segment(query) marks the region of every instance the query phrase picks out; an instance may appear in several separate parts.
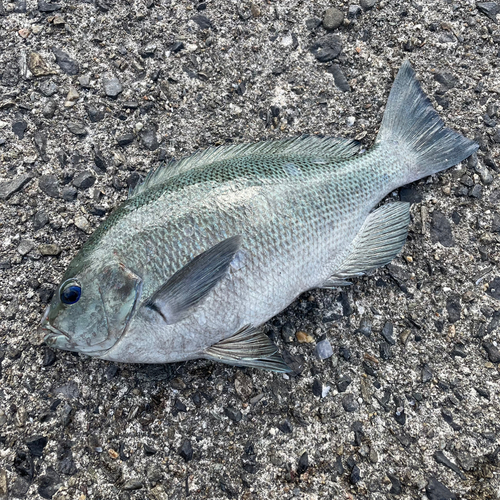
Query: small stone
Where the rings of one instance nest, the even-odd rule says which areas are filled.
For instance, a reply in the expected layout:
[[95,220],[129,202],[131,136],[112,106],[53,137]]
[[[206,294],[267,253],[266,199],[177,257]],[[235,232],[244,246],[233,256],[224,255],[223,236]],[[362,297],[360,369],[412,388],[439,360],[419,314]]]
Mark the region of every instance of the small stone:
[[490,393],[486,388],[482,387],[475,387],[476,392],[481,396],[488,400],[490,400],[491,395],[490,394]]
[[465,475],[462,472],[457,465],[450,461],[445,455],[443,451],[439,450],[435,452],[433,456],[436,462],[440,464],[444,465],[452,470],[458,474],[462,480],[466,479]]
[[448,320],[450,323],[454,323],[460,320],[461,314],[461,309],[460,296],[456,295],[448,296],[446,303],[446,307],[448,314]]
[[60,198],[59,188],[59,184],[56,176],[51,174],[47,174],[41,176],[38,181],[38,186],[42,192],[49,196],[53,198]]
[[34,216],[33,220],[33,224],[34,228],[35,231],[42,228],[43,227],[49,222],[49,218],[47,213],[43,211],[38,211]]
[[35,52],[31,52],[28,57],[28,66],[32,74],[36,77],[47,76],[55,73],[48,65],[41,55]]
[[442,85],[444,91],[450,90],[451,89],[455,87],[459,84],[459,80],[456,76],[452,74],[447,72],[442,72],[444,73],[436,73],[434,77],[435,80]]
[[378,0],[360,0],[360,4],[363,9],[364,10],[366,11],[372,9],[375,5],[377,1]]
[[57,109],[57,105],[55,101],[51,99],[47,101],[42,109],[42,113],[45,118],[52,119]]
[[317,378],[316,377],[313,381],[312,390],[313,394],[318,397],[322,397],[323,389],[323,385],[321,381]]
[[345,392],[352,381],[351,377],[348,375],[343,375],[343,376],[339,378],[336,384],[337,389],[339,393]]
[[356,465],[354,465],[351,471],[349,479],[351,483],[351,484],[355,485],[356,484],[361,480],[360,470],[358,466]]
[[42,94],[46,97],[52,97],[58,90],[58,86],[52,81],[46,80],[48,81],[41,82],[39,86],[39,88]]
[[396,344],[396,342],[393,336],[393,324],[390,322],[386,322],[381,332],[381,335],[385,340],[388,344],[392,345],[392,346]]
[[80,96],[76,88],[72,86],[71,86],[66,98],[67,101],[76,101]]
[[496,346],[491,342],[485,342],[482,344],[488,355],[488,359],[493,363],[500,363],[500,351],[497,346]]
[[42,366],[47,367],[51,366],[56,362],[57,358],[55,352],[51,349],[45,346],[43,354]]
[[305,332],[301,331],[298,331],[296,334],[297,341],[300,343],[313,343],[315,338]]
[[391,357],[391,353],[390,346],[387,342],[383,341],[379,343],[379,351],[381,359],[386,360],[387,360]]
[[234,422],[238,422],[242,420],[242,415],[241,411],[230,407],[228,407],[224,409],[224,413],[228,418]]
[[8,500],[8,490],[7,473],[5,469],[1,469],[0,472],[0,500]]
[[173,53],[177,53],[181,51],[181,50],[185,48],[184,43],[179,41],[176,41],[171,45],[169,50]]
[[313,18],[307,18],[305,22],[307,29],[312,30],[318,29],[321,24],[322,24],[322,20],[316,17],[311,17]]
[[104,76],[102,80],[105,93],[108,97],[116,98],[123,90],[121,83],[114,75],[108,74]]
[[81,75],[78,80],[79,85],[83,88],[89,89],[91,88],[90,79],[90,75],[88,74],[84,74],[86,75]]
[[402,492],[402,486],[400,480],[394,475],[388,472],[387,476],[391,482],[391,488],[389,492],[389,493],[395,495],[400,495]]
[[325,339],[317,343],[315,350],[316,356],[320,359],[324,360],[329,358],[334,355],[333,354],[333,349],[329,340]]
[[28,240],[22,239],[19,244],[17,248],[18,253],[22,256],[24,256],[28,254],[33,248],[34,247],[34,243]]
[[254,390],[252,380],[249,376],[245,375],[243,372],[239,371],[236,375],[234,384],[236,393],[243,401],[247,401],[251,396]]
[[73,185],[78,189],[83,189],[81,190],[87,189],[93,186],[97,178],[88,171],[84,171],[77,174],[73,179]]
[[341,26],[344,20],[344,13],[335,7],[330,8],[326,9],[323,20],[323,27],[327,30],[331,31],[336,29]]
[[456,500],[457,496],[435,478],[431,477],[428,481],[426,488],[426,494],[429,500]]
[[500,277],[496,277],[489,283],[488,288],[486,291],[486,293],[495,299],[500,300]]
[[130,479],[123,484],[122,489],[126,491],[132,491],[141,489],[143,486],[142,482],[138,480],[134,479]]
[[56,244],[43,244],[38,247],[38,249],[39,253],[43,256],[57,256],[61,253],[62,249]]
[[281,335],[285,343],[293,343],[295,339],[295,334],[296,332],[295,327],[292,322],[288,321],[283,324],[283,325],[281,329]]
[[12,130],[15,135],[20,139],[24,138],[25,131],[27,130],[28,125],[26,121],[21,119],[14,122],[13,122],[12,126]]
[[61,9],[61,5],[59,4],[47,2],[44,0],[38,0],[38,10],[41,12],[54,12]]
[[56,58],[56,62],[59,66],[63,72],[69,75],[75,75],[79,73],[79,66],[78,62],[71,58],[67,53],[56,47],[52,47],[52,51]]
[[431,230],[431,238],[433,243],[439,242],[445,247],[451,247],[454,245],[454,241],[452,233],[451,225],[448,219],[441,211],[435,210],[432,215]]
[[278,427],[279,430],[285,434],[290,434],[293,432],[293,428],[289,420],[287,419],[285,419]]
[[479,11],[484,14],[495,23],[497,22],[497,18],[496,17],[497,15],[500,11],[500,6],[495,2],[478,2],[480,3],[476,3],[476,6]]
[[156,127],[150,127],[142,130],[140,136],[141,143],[143,147],[150,151],[154,151],[159,148],[159,143],[157,139],[156,132]]
[[188,439],[184,439],[178,452],[181,457],[187,462],[189,462],[193,457],[193,450],[191,444],[191,443]]
[[71,202],[75,200],[77,196],[77,190],[75,187],[71,186],[65,186],[62,190],[61,194],[62,198],[66,201]]
[[212,28],[212,23],[210,19],[203,15],[196,15],[191,18],[192,22],[193,21],[203,30],[207,29]]
[[48,158],[46,154],[47,144],[47,137],[46,133],[38,130],[34,133],[33,137],[35,145],[39,154],[43,161],[47,162]]
[[90,233],[91,232],[91,228],[89,223],[87,219],[83,216],[77,215],[74,219],[74,223],[77,228],[86,233]]
[[300,457],[298,463],[297,469],[297,473],[300,475],[304,474],[307,470],[309,466],[308,452],[304,452]]
[[11,197],[15,193],[20,190],[33,178],[33,174],[24,174],[20,175],[9,181],[3,182],[0,183],[0,200],[6,200]]
[[343,92],[348,92],[351,90],[348,82],[343,72],[338,64],[333,64],[327,71],[333,75],[334,81],[337,88]]
[[311,46],[310,50],[319,62],[326,62],[330,61],[334,59],[341,53],[342,49],[342,44],[340,38],[334,35],[326,35],[318,40]]
[[394,417],[397,423],[401,425],[405,425],[406,421],[406,416],[404,408],[402,406],[398,406],[395,411],[394,413]]
[[104,110],[96,108],[95,106],[91,105],[90,105],[86,108],[89,119],[92,123],[96,123],[103,120],[105,115]]
[[366,336],[368,338],[372,337],[371,336],[372,328],[372,323],[369,317],[363,316],[361,320],[358,328],[356,332]]
[[362,12],[362,9],[360,5],[356,5],[350,4],[348,10],[348,18],[351,19],[357,19]]
[[344,395],[342,399],[342,405],[345,411],[348,412],[354,412],[358,410],[359,406],[352,393],[347,393],[349,394]]
[[469,192],[469,196],[474,198],[478,199],[482,198],[483,191],[483,187],[479,184],[475,184]]
[[83,122],[77,121],[71,121],[67,123],[67,127],[70,132],[77,136],[83,137],[84,136],[88,133],[84,126]]
[[43,450],[47,444],[48,441],[46,437],[38,435],[30,438],[25,442],[32,455],[36,457],[41,457],[43,454]]
[[123,147],[133,142],[135,137],[133,133],[127,133],[116,137],[116,138],[118,145],[119,145]]

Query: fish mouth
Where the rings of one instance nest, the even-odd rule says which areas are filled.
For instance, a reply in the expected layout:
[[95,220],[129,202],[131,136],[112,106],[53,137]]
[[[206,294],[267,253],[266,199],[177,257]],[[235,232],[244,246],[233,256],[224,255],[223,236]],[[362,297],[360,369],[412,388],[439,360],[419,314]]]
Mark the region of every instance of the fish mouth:
[[51,324],[48,318],[50,309],[50,305],[48,305],[41,320],[41,324],[39,328],[39,332],[43,337],[43,341],[49,345],[55,345],[62,340],[69,341],[69,336],[67,333],[56,328]]

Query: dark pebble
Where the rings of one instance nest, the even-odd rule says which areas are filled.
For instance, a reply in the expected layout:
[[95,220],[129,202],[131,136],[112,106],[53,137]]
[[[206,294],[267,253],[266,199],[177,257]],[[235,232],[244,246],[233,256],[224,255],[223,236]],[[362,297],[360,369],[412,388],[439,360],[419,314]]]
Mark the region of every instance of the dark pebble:
[[424,364],[422,368],[422,373],[421,377],[422,379],[422,383],[426,383],[432,380],[433,376],[433,374],[428,364]]
[[116,138],[118,145],[122,146],[123,147],[133,142],[135,137],[133,133],[126,133],[121,135]]
[[450,323],[454,323],[460,320],[461,312],[461,308],[460,297],[457,295],[452,295],[447,298],[446,303],[446,307],[448,314],[448,320]]
[[59,4],[47,2],[44,0],[38,0],[38,10],[41,12],[54,12],[61,9],[61,5]]
[[482,197],[483,191],[483,187],[479,184],[475,184],[469,192],[469,196],[477,199],[481,199]]
[[459,475],[462,480],[466,479],[465,475],[462,472],[457,465],[452,462],[445,456],[443,451],[439,450],[435,452],[433,456],[436,462],[445,466],[452,470]]
[[343,72],[338,64],[332,64],[332,66],[326,70],[333,75],[335,86],[340,90],[344,92],[348,92],[351,90],[348,82]]
[[174,402],[173,408],[173,412],[177,413],[180,412],[186,412],[187,410],[187,409],[186,405],[176,398]]
[[457,496],[453,493],[445,486],[435,478],[431,477],[428,481],[426,488],[426,494],[430,500],[456,500]]
[[290,434],[293,432],[293,428],[289,420],[287,419],[286,419],[278,426],[279,430],[285,434]]
[[488,355],[488,359],[493,363],[500,363],[500,351],[497,346],[496,346],[491,342],[483,342],[483,347],[486,351]]
[[451,247],[454,245],[454,241],[451,228],[451,225],[448,219],[441,211],[435,210],[432,215],[431,230],[431,238],[433,243],[440,243],[446,247]]
[[412,204],[421,202],[423,198],[421,193],[414,187],[405,186],[400,189],[400,200],[403,202],[407,202]]
[[496,15],[500,12],[500,6],[495,2],[480,2],[476,4],[476,6],[479,11],[484,14],[490,19],[496,23],[497,21]]
[[48,467],[46,473],[38,479],[38,492],[41,497],[50,500],[55,494],[61,486],[61,480],[58,474],[52,467]]
[[104,88],[105,94],[109,97],[115,98],[121,93],[123,89],[121,84],[119,80],[114,76],[109,74],[103,77],[102,82]]
[[342,405],[345,411],[348,412],[354,412],[358,410],[359,406],[352,393],[348,393],[343,396],[342,401]]
[[349,348],[345,347],[339,347],[339,354],[344,360],[349,361],[351,357],[351,352]]
[[47,174],[41,176],[38,181],[38,185],[41,191],[47,195],[54,198],[59,198],[60,194],[59,189],[59,184],[56,176],[51,174]]
[[395,495],[400,495],[402,492],[402,486],[400,480],[394,475],[388,472],[386,474],[387,476],[390,480],[392,485],[390,490],[389,493]]
[[492,224],[491,227],[491,231],[494,232],[500,232],[500,213],[495,213],[493,216]]
[[12,130],[15,135],[20,139],[23,139],[26,130],[28,125],[26,121],[21,119],[12,123]]
[[60,394],[70,399],[74,399],[78,398],[80,394],[79,391],[78,384],[73,381],[68,381],[68,382],[58,387],[53,390],[54,394]]
[[235,422],[238,422],[242,420],[242,415],[241,411],[230,407],[228,407],[224,409],[224,411],[225,415],[231,420]]
[[282,352],[282,356],[285,363],[292,371],[293,376],[300,375],[303,371],[305,367],[305,361],[304,356],[300,355],[292,355],[286,350]]
[[371,321],[368,317],[364,316],[361,320],[358,329],[355,331],[364,335],[369,338],[371,337],[372,325]]
[[48,158],[46,154],[47,146],[47,136],[45,132],[40,131],[36,131],[33,136],[34,142],[39,154],[43,161],[48,161]]
[[340,38],[334,35],[326,35],[318,40],[311,46],[310,50],[319,62],[326,62],[330,61],[334,59],[339,55],[342,50],[342,44]]
[[56,58],[56,62],[64,73],[71,75],[75,75],[79,73],[79,66],[78,62],[71,58],[67,53],[56,47],[52,47],[52,51]]
[[104,373],[105,378],[109,381],[110,380],[116,376],[118,372],[118,366],[115,364],[110,364],[106,369]]
[[11,180],[0,184],[0,199],[5,200],[9,198],[13,194],[20,190],[33,178],[33,174],[29,173],[30,174],[22,174]]
[[52,119],[57,109],[57,105],[55,101],[51,99],[47,101],[42,109],[42,113],[45,118]]
[[450,90],[451,89],[455,87],[459,84],[459,79],[455,76],[453,74],[446,72],[442,72],[444,73],[439,73],[435,74],[434,78],[437,82],[441,84],[444,91]]
[[312,30],[318,29],[321,24],[322,24],[322,20],[316,17],[311,17],[313,18],[307,18],[305,22],[307,29]]
[[36,230],[40,229],[46,225],[49,221],[49,218],[47,213],[41,210],[37,212],[36,212],[33,218],[33,222],[34,230]]
[[75,200],[77,196],[77,190],[75,187],[71,186],[65,186],[62,191],[61,194],[62,198],[66,201],[71,202]]
[[175,41],[170,47],[170,51],[174,53],[177,53],[184,49],[185,47],[183,42]]
[[339,393],[345,392],[352,381],[351,377],[348,375],[343,375],[343,376],[339,378],[336,384],[337,389]]
[[48,441],[46,437],[38,435],[32,437],[27,439],[26,444],[29,450],[33,456],[37,457],[41,457],[43,454],[43,450],[47,444]]
[[356,465],[355,464],[351,471],[349,479],[352,485],[356,484],[361,480],[361,476],[359,467]]
[[315,378],[313,382],[312,389],[313,394],[318,397],[321,397],[322,395],[323,386],[319,379]]
[[99,109],[94,106],[90,105],[86,108],[89,119],[92,123],[95,123],[100,121],[104,119],[105,114],[103,109]]
[[298,463],[297,469],[297,473],[300,475],[305,473],[309,466],[308,452],[304,452],[300,457]]
[[284,342],[287,343],[293,343],[295,340],[296,329],[292,322],[288,321],[282,325],[281,332],[281,338],[282,336]]
[[476,392],[481,396],[488,400],[490,400],[490,393],[486,388],[482,387],[475,387]]
[[191,18],[192,22],[193,21],[203,30],[213,28],[211,20],[207,17],[203,15],[196,15]]
[[105,215],[106,215],[107,211],[105,207],[98,205],[94,205],[89,209],[89,213],[96,216],[101,217]]
[[489,286],[486,292],[489,295],[494,298],[498,300],[500,300],[500,277],[495,277],[489,284]]
[[88,171],[84,171],[77,174],[73,179],[73,185],[78,189],[87,189],[93,186],[97,178]]
[[364,10],[366,11],[372,9],[375,5],[377,0],[360,0],[360,4],[363,9]]
[[329,31],[334,30],[341,26],[344,20],[344,13],[335,7],[331,7],[326,9],[322,23],[324,28]]
[[405,425],[406,421],[406,416],[404,408],[400,407],[397,407],[394,413],[394,417],[397,423],[401,425]]
[[339,301],[342,307],[343,315],[344,316],[349,316],[353,314],[353,309],[349,301],[349,297],[347,292],[341,292],[340,296]]
[[189,462],[193,457],[193,450],[191,444],[191,443],[188,439],[184,439],[180,447],[178,452],[181,457],[187,462]]
[[42,365],[45,367],[51,366],[56,362],[57,358],[55,352],[51,349],[47,347],[45,347],[43,353],[43,358]]
[[395,345],[397,343],[396,342],[393,336],[393,330],[394,332],[393,324],[390,322],[386,322],[383,327],[381,333],[381,335],[387,343],[391,345]]
[[451,353],[451,355],[455,357],[456,356],[464,358],[466,358],[467,355],[465,351],[465,345],[461,343],[457,343],[454,347]]
[[88,133],[83,123],[78,121],[71,121],[67,123],[67,127],[70,132],[77,136],[83,137],[84,136]]
[[152,456],[156,454],[157,452],[158,451],[154,448],[153,448],[146,444],[144,444],[143,448],[145,456]]
[[201,395],[199,392],[195,392],[191,397],[192,400],[194,405],[199,408],[201,407],[202,403]]
[[139,184],[141,180],[141,175],[137,172],[132,172],[127,178],[126,182],[129,189],[133,189]]

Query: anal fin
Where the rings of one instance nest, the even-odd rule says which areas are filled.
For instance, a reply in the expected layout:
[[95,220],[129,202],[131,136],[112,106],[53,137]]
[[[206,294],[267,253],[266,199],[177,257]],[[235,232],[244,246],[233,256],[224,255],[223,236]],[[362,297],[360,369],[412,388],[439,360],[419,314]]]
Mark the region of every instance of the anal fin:
[[345,278],[361,275],[369,271],[387,264],[401,251],[406,239],[410,220],[409,203],[396,202],[384,205],[368,215],[363,225],[353,241],[350,251],[332,277],[324,283],[323,287],[340,286]]
[[261,331],[251,326],[245,326],[234,335],[217,343],[206,349],[203,353],[204,358],[236,366],[245,366],[262,369],[266,369],[278,372],[284,373],[292,371],[284,361],[279,353],[277,348],[269,338]]

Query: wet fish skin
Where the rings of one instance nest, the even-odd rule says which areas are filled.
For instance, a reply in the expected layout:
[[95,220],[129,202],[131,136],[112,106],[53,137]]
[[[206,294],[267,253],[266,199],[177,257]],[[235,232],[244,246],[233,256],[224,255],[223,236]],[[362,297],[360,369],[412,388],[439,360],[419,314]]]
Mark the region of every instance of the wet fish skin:
[[[68,267],[61,284],[41,322],[48,331],[46,343],[62,349],[73,350],[113,361],[151,363],[171,362],[203,357],[233,364],[287,371],[274,345],[257,328],[288,305],[307,289],[345,285],[347,279],[388,263],[403,247],[409,222],[409,204],[391,203],[371,211],[387,194],[398,187],[454,165],[476,151],[478,145],[445,127],[419,86],[412,68],[406,61],[395,79],[377,141],[370,150],[362,154],[354,141],[330,138],[307,137],[209,149],[153,172],[95,232]],[[75,299],[78,288],[82,293],[73,304],[62,301]]]

